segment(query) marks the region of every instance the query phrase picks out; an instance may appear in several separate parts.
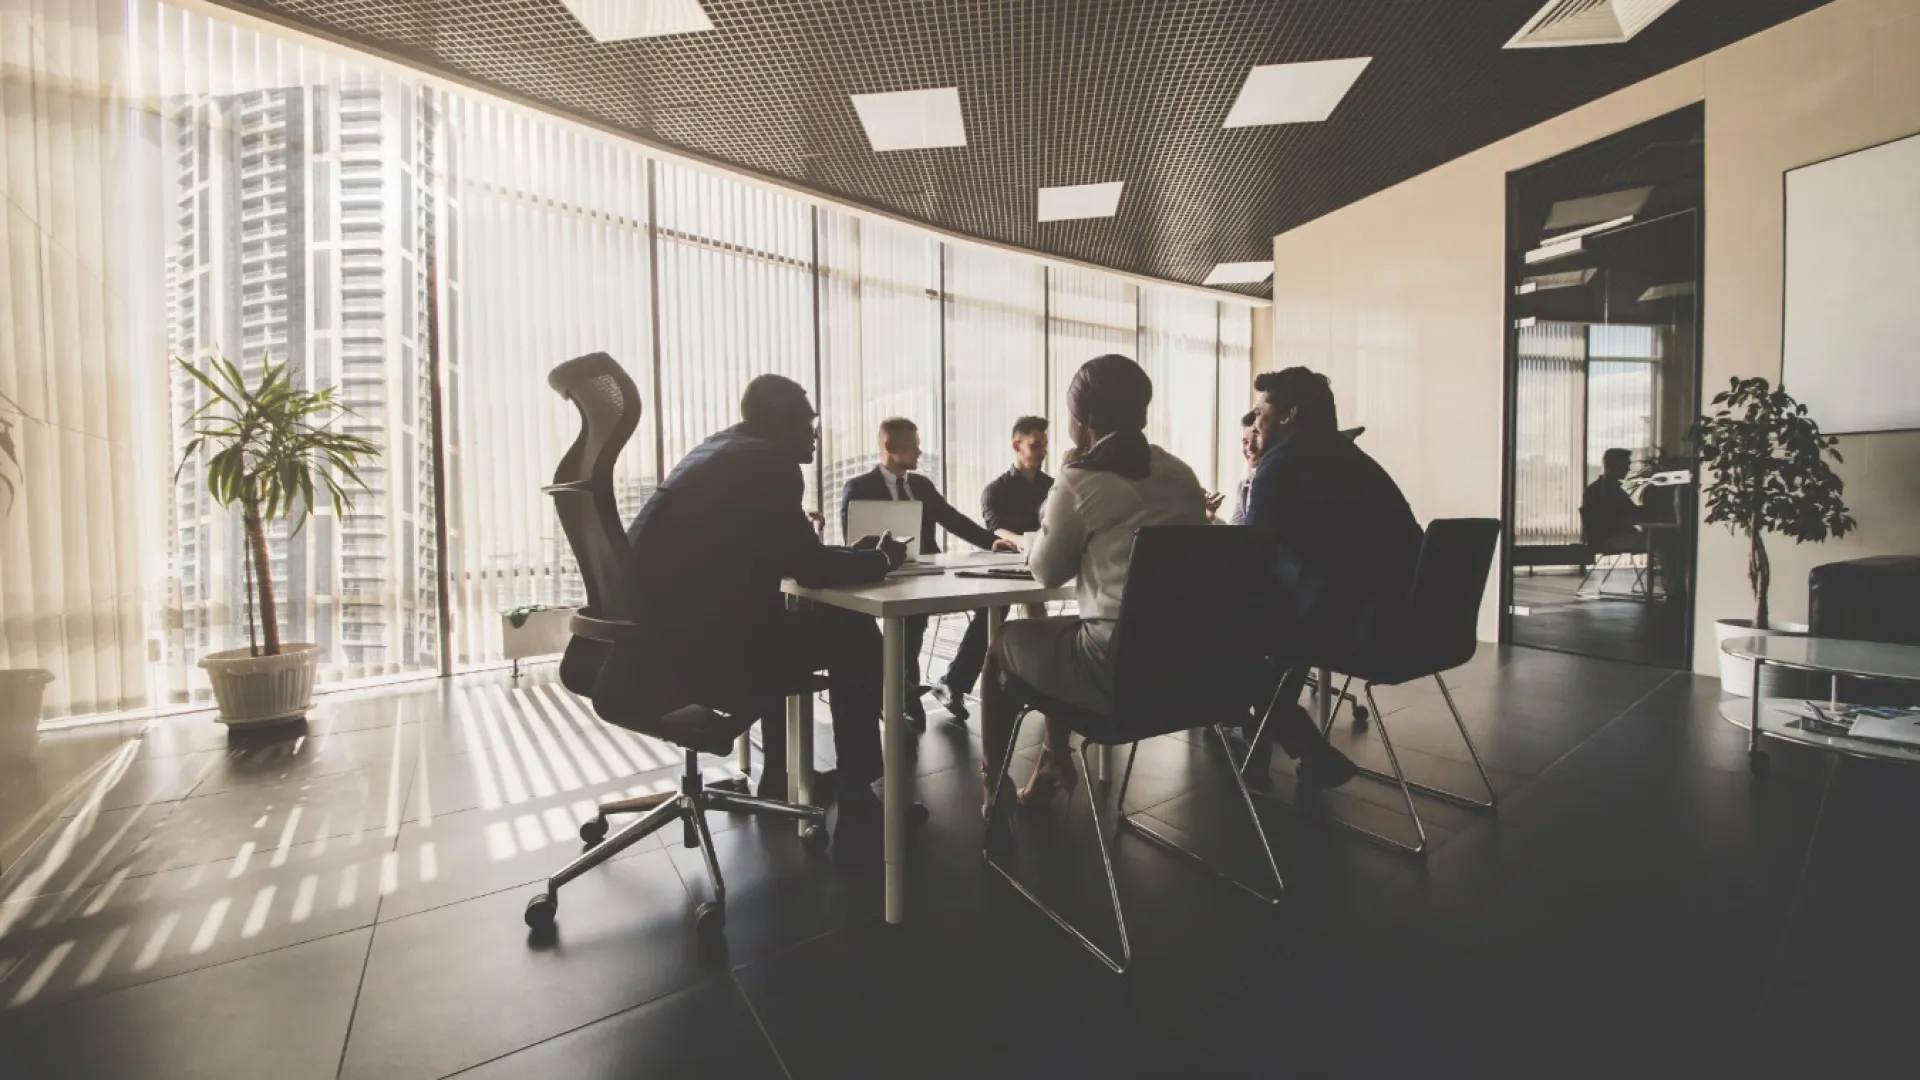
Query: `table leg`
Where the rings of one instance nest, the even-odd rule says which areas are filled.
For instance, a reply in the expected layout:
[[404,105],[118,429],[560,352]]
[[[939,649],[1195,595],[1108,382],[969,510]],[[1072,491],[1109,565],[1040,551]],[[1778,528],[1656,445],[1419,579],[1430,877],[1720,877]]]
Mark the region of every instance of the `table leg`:
[[1749,747],[1750,770],[1756,774],[1764,770],[1765,754],[1760,748],[1762,707],[1762,673],[1763,661],[1756,658],[1752,661],[1753,667],[1753,680],[1751,690],[1750,738]]
[[884,618],[883,667],[884,782],[883,791],[885,886],[885,918],[890,925],[904,922],[906,910],[905,898],[907,809],[910,801],[911,789],[906,749],[906,727],[903,716],[904,698],[904,618],[896,616]]
[[[813,805],[814,745],[813,694],[806,693],[789,696],[786,711],[787,733],[787,747],[788,801],[797,805]],[[796,824],[797,831],[803,834],[813,823],[799,820]]]
[[1333,708],[1333,701],[1331,689],[1332,671],[1325,667],[1316,668],[1315,723],[1323,732],[1328,728]]
[[[788,696],[786,709],[788,801],[797,805],[813,805],[814,751],[813,695],[809,692]],[[786,599],[788,610],[804,610],[807,602],[789,595]],[[803,835],[812,822],[801,821],[796,823],[796,830]]]

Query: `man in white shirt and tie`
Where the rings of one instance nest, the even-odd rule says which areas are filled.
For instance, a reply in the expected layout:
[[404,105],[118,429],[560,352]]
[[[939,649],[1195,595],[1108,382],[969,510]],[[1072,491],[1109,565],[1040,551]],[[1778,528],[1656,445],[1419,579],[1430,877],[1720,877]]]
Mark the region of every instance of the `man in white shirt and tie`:
[[[941,551],[935,537],[936,526],[977,547],[988,550],[1018,550],[1013,543],[1002,539],[948,503],[929,478],[916,472],[921,454],[918,426],[912,420],[896,417],[883,421],[878,431],[882,462],[872,471],[850,479],[843,489],[841,511],[842,534],[847,531],[849,503],[856,500],[918,501],[922,508],[918,542],[920,554],[935,554]],[[907,685],[916,689],[907,696],[906,715],[917,729],[925,730],[925,714],[919,698],[924,689],[920,682],[919,656],[928,619],[922,616],[905,619]]]

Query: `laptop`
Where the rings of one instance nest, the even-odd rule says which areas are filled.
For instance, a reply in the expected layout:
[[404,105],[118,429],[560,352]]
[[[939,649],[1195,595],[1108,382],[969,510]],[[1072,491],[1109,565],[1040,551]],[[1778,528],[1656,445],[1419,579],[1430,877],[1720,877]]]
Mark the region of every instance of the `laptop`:
[[875,500],[850,500],[847,505],[847,535],[844,540],[849,543],[869,535],[877,536],[890,532],[897,538],[914,538],[907,546],[906,563],[919,562],[920,533],[922,521],[922,504],[917,501]]

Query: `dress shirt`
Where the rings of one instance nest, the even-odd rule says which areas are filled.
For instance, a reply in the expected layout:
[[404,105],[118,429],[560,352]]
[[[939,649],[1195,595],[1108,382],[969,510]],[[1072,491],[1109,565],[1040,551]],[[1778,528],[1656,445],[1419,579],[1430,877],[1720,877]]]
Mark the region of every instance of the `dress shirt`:
[[1012,468],[988,484],[982,493],[983,520],[989,530],[1004,530],[1023,535],[1039,530],[1041,509],[1054,483],[1053,478],[1038,470],[1030,482],[1017,468]]

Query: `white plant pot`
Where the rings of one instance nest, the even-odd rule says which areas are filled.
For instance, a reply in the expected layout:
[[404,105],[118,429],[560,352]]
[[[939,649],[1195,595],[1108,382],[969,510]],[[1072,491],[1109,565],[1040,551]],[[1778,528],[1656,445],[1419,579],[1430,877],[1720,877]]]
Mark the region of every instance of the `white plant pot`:
[[[1750,619],[1720,619],[1715,622],[1716,647],[1719,651],[1719,666],[1723,692],[1740,697],[1751,697],[1753,688],[1753,666],[1752,661],[1728,655],[1722,647],[1726,641],[1739,638],[1805,634],[1809,628],[1804,624],[1773,620],[1770,629],[1754,630]],[[1777,694],[1799,693],[1787,687],[1789,683],[1796,687],[1805,684],[1798,672],[1789,672],[1784,669],[1774,669],[1768,673],[1766,691]]]
[[514,660],[551,655],[564,652],[571,638],[570,621],[577,609],[573,607],[555,607],[528,613],[520,626],[516,627],[504,613],[501,617],[503,640],[503,659]]
[[199,666],[208,673],[219,710],[219,720],[231,726],[240,726],[288,722],[302,718],[312,706],[316,664],[322,647],[308,643],[285,643],[277,656],[253,656],[247,647],[215,653],[200,659]]
[[30,752],[35,745],[45,686],[54,680],[53,673],[43,669],[0,669],[0,756],[19,756]]

